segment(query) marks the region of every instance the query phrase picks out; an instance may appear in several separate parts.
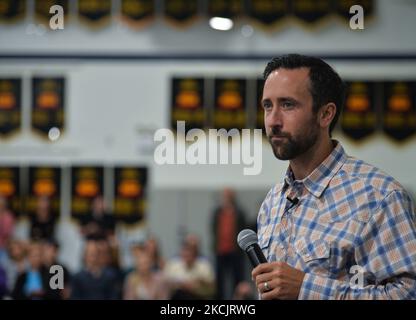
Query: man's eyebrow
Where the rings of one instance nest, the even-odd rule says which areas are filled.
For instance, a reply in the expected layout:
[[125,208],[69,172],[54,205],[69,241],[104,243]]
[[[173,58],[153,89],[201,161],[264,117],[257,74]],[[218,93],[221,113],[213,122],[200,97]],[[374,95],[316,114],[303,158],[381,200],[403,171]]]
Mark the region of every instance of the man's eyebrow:
[[278,98],[277,99],[277,100],[279,103],[284,102],[296,102],[296,103],[299,101],[292,97],[280,97]]

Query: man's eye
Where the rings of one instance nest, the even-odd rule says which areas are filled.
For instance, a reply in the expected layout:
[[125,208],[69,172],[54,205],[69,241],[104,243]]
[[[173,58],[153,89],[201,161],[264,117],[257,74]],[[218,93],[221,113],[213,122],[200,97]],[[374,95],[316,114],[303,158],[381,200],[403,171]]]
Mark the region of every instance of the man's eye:
[[284,102],[283,104],[282,102],[282,107],[285,108],[290,108],[294,106],[295,105],[291,102]]
[[271,109],[272,107],[273,106],[269,103],[264,103],[263,106],[264,109],[267,110]]

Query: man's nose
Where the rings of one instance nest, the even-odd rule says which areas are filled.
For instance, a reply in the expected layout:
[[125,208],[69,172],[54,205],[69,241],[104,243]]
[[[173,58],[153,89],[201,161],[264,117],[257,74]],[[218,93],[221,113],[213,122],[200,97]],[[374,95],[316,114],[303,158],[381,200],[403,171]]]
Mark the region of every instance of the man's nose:
[[282,122],[282,115],[279,109],[275,105],[269,113],[265,113],[265,126],[268,127],[282,127],[283,123]]

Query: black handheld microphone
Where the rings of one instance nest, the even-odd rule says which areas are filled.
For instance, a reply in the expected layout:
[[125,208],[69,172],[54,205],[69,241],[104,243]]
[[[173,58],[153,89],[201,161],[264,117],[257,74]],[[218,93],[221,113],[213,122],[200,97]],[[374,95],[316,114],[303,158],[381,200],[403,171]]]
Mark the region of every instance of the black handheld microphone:
[[253,267],[257,267],[260,263],[266,263],[267,261],[263,253],[258,244],[258,240],[257,236],[255,232],[249,229],[243,229],[238,235],[237,240],[238,244],[242,250],[246,252],[248,256]]

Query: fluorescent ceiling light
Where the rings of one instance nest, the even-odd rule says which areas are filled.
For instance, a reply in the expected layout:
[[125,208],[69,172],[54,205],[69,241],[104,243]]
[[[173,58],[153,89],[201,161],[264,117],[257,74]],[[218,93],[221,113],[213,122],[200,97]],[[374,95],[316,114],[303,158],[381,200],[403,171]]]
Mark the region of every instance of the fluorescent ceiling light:
[[213,17],[209,20],[209,24],[211,27],[212,28],[216,30],[226,31],[230,30],[233,26],[233,22],[231,19],[219,17]]

